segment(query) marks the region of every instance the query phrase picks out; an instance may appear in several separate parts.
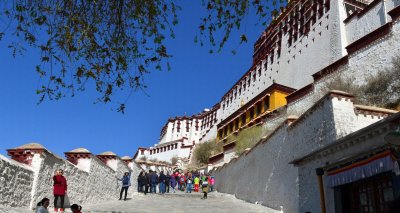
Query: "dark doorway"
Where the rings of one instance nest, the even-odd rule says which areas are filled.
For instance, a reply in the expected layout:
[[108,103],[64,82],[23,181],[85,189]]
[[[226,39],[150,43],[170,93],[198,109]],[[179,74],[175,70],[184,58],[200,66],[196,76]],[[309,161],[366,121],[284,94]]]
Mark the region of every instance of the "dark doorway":
[[336,207],[341,206],[339,212],[348,213],[389,213],[389,208],[390,202],[394,200],[394,189],[392,179],[392,172],[386,173],[369,178],[345,185],[339,187],[340,190],[334,190],[336,191],[340,191],[341,197],[341,203]]

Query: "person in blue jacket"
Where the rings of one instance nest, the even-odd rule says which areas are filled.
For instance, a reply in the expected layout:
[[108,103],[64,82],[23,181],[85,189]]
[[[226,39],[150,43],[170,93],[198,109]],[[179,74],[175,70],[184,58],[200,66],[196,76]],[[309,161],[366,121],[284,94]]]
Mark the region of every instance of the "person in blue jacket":
[[158,184],[158,176],[156,171],[153,171],[152,175],[151,176],[151,189],[152,193],[156,193],[156,189]]
[[125,190],[125,195],[124,199],[125,201],[127,197],[127,193],[128,189],[131,184],[130,180],[131,174],[131,172],[125,172],[123,177],[122,178],[118,178],[118,180],[122,181],[122,187],[120,192],[120,196],[119,200],[123,199],[122,198],[123,193]]

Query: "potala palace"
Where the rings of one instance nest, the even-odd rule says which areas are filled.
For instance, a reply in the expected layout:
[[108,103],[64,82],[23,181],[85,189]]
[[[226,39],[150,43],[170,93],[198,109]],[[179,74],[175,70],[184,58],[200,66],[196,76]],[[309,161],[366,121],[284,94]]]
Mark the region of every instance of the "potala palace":
[[[271,23],[254,44],[253,64],[221,98],[218,103],[195,115],[169,118],[161,129],[159,141],[153,147],[139,147],[133,157],[119,157],[111,152],[95,155],[83,148],[66,152],[66,161],[36,143],[7,150],[12,159],[0,156],[0,169],[7,168],[0,176],[1,205],[16,206],[26,206],[26,201],[32,206],[45,191],[48,181],[40,177],[40,173],[51,173],[55,168],[63,167],[77,185],[88,184],[87,190],[70,195],[83,203],[96,199],[107,199],[119,193],[111,186],[110,178],[128,168],[137,173],[141,170],[171,170],[172,166],[148,160],[169,161],[175,156],[178,160],[178,166],[184,168],[190,163],[197,144],[212,140],[223,143],[223,151],[212,156],[205,171],[215,175],[218,192],[233,194],[238,198],[253,203],[259,203],[270,208],[274,212],[294,213],[299,212],[370,212],[383,213],[388,212],[389,204],[400,197],[400,171],[399,167],[400,147],[400,112],[393,110],[356,104],[354,95],[344,91],[327,90],[326,86],[339,76],[353,80],[352,84],[363,85],[370,76],[382,74],[392,67],[392,58],[400,55],[400,0],[292,0]],[[241,130],[254,126],[259,126],[273,130],[252,148],[237,156],[234,150],[236,141],[228,141],[229,136],[238,134]],[[94,179],[102,183],[101,191],[90,183]],[[17,198],[14,191],[32,191]],[[12,177],[16,175],[18,184],[10,184]],[[86,183],[78,182],[82,177],[87,179]]]

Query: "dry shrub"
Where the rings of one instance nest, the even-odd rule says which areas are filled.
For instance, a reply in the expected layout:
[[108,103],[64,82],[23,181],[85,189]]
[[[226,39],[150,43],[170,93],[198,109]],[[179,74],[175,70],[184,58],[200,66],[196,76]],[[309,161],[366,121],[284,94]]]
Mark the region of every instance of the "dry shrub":
[[243,153],[246,148],[251,148],[258,142],[259,142],[262,137],[270,133],[271,131],[266,128],[262,126],[253,126],[240,131],[239,133],[236,137],[236,142],[235,151],[237,155],[239,155]]
[[171,156],[171,163],[172,165],[176,165],[176,164],[178,161],[178,157],[177,156],[173,156],[172,158]]
[[333,77],[325,86],[323,93],[325,93],[330,90],[339,90],[347,92],[355,96],[355,103],[371,106],[375,106],[399,110],[400,106],[400,57],[398,56],[392,59],[392,67],[385,70],[381,72],[366,79],[366,83],[362,85],[358,85],[354,84],[354,77],[344,77],[340,75]]
[[193,159],[196,166],[200,166],[208,164],[208,161],[210,157],[218,153],[223,151],[223,147],[222,149],[223,144],[221,142],[217,143],[215,140],[211,140],[203,143],[196,144],[196,146],[193,153]]
[[400,57],[398,56],[392,59],[392,64],[393,66],[378,74],[369,78],[366,84],[361,87],[363,94],[360,99],[360,103],[393,109],[398,109],[400,106]]

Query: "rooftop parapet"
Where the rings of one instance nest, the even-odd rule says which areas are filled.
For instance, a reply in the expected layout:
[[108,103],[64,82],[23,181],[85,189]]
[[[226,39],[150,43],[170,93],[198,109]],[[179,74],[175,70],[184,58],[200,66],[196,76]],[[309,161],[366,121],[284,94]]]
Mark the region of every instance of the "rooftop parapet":
[[78,148],[64,153],[67,160],[76,165],[78,164],[78,160],[81,159],[90,159],[92,155],[92,153],[88,150],[85,148]]
[[12,149],[8,149],[7,152],[10,157],[14,160],[21,163],[29,165],[31,165],[33,157],[36,154],[41,154],[44,152],[48,152],[46,148],[40,144],[38,143],[29,143]]

